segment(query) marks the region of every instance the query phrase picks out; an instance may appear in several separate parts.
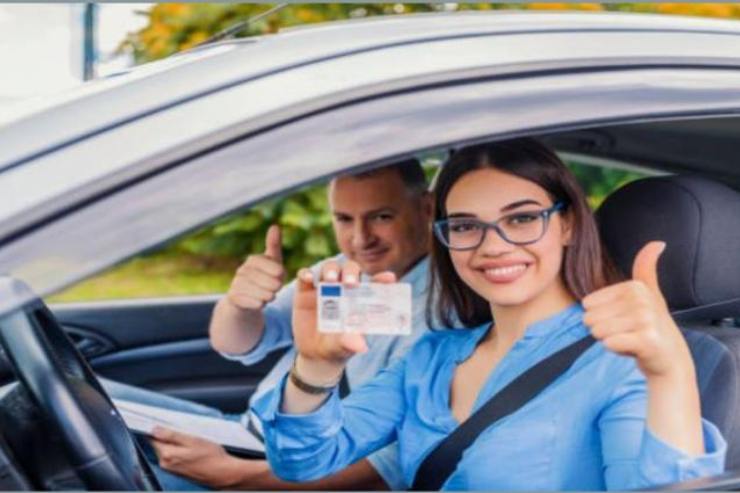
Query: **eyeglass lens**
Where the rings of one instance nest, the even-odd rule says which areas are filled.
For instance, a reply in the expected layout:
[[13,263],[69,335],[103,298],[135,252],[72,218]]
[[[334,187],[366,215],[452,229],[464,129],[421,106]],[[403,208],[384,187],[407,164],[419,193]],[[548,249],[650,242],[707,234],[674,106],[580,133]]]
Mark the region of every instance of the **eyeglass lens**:
[[[498,232],[506,241],[516,244],[535,242],[543,235],[546,224],[545,215],[539,212],[525,212],[508,215],[503,217],[496,223],[498,227]],[[475,248],[480,245],[487,229],[497,229],[475,218],[458,218],[449,218],[440,228],[444,240],[450,248],[457,249]]]

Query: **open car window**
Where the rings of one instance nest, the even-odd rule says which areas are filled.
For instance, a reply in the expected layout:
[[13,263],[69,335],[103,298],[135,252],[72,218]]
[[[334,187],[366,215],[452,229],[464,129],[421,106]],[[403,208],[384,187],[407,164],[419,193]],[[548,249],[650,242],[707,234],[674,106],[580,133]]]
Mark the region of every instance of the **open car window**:
[[[168,242],[161,247],[131,259],[48,297],[47,301],[55,303],[197,295],[223,293],[228,287],[236,269],[248,254],[263,252],[265,234],[270,224],[280,224],[283,232],[283,252],[289,280],[297,270],[338,253],[331,225],[331,217],[325,183],[319,183],[298,190],[292,193],[255,204],[246,211],[238,212],[208,224],[196,231]],[[595,209],[607,195],[628,182],[646,176],[650,171],[635,166],[565,153],[562,157],[571,168],[586,192],[591,206]],[[431,151],[419,156],[427,171],[430,184],[447,155],[447,151]]]

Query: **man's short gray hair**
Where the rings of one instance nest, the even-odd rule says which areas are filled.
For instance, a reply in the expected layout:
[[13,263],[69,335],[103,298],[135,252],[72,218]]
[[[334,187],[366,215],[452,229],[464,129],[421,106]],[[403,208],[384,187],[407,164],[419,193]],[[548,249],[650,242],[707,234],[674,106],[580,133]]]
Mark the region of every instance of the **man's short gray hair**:
[[413,194],[420,195],[429,190],[426,175],[420,162],[414,158],[405,160],[388,165],[359,173],[344,175],[359,179],[371,177],[388,170],[394,170],[399,174],[407,190]]

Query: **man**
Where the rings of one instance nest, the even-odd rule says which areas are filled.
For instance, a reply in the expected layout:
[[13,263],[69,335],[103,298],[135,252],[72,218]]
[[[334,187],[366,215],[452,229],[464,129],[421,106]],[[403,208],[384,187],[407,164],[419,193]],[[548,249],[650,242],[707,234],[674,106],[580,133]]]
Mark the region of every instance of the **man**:
[[[405,352],[426,328],[424,313],[427,290],[427,251],[432,205],[422,168],[417,161],[412,160],[357,175],[337,177],[328,188],[335,236],[342,255],[359,263],[366,277],[389,269],[402,281],[412,284],[414,335],[407,337],[367,336],[369,351],[350,360],[346,372],[349,388],[359,386]],[[400,476],[395,448],[389,447],[325,480],[304,484],[284,483],[271,474],[266,461],[246,460],[230,455],[220,446],[202,439],[169,430],[157,429],[152,442],[159,458],[160,467],[169,473],[157,471],[165,489],[190,489],[198,487],[183,477],[211,488],[268,489],[375,489],[384,488],[401,489],[407,487]],[[226,296],[216,304],[210,328],[211,345],[226,357],[250,365],[257,363],[270,352],[292,344],[291,316],[294,288],[292,283],[283,287],[284,268],[282,264],[280,229],[274,225],[267,232],[265,253],[251,256],[238,269]],[[254,396],[260,395],[275,386],[289,370],[295,354],[290,349],[260,384]],[[113,396],[141,401],[136,395],[112,389]],[[212,415],[219,411],[198,406],[192,412]]]

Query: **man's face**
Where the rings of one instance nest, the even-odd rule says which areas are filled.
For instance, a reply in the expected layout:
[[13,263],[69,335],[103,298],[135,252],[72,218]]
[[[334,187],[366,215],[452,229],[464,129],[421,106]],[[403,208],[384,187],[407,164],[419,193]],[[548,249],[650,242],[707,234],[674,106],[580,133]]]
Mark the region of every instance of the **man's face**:
[[342,253],[359,264],[364,272],[371,275],[384,271],[392,271],[399,277],[406,273],[413,263],[427,252],[432,203],[428,193],[421,196],[415,195],[406,188],[397,170],[389,169],[364,177],[341,177],[332,181],[329,190],[329,199],[333,217],[333,225],[338,245]]

